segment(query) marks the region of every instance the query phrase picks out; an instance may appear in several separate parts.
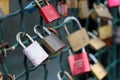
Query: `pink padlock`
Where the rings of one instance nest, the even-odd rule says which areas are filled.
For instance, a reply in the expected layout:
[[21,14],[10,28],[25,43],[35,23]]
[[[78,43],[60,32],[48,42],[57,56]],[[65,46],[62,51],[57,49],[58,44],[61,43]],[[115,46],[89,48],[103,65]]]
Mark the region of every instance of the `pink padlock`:
[[120,6],[120,0],[106,0],[108,1],[108,5],[109,7],[113,7]]
[[[45,51],[39,44],[38,42],[33,40],[28,34],[23,32],[19,32],[16,37],[17,42],[25,49],[23,51],[24,53],[27,57],[32,63],[34,66],[37,66],[41,64],[48,56],[48,55]],[[23,44],[20,38],[23,34],[25,36],[33,43],[31,44],[27,47]]]
[[90,72],[91,68],[90,70],[90,66],[88,56],[86,50],[85,52],[85,48],[82,48],[82,53],[76,54],[73,55],[71,49],[69,49],[69,53],[70,57],[69,55],[68,60],[70,67],[71,72],[73,76],[78,76],[76,75],[87,73],[85,72]]

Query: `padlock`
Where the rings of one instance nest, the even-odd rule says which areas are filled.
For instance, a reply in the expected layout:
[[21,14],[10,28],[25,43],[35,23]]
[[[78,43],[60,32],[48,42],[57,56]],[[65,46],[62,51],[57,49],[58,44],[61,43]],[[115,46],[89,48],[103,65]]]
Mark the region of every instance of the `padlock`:
[[78,1],[76,0],[66,0],[68,8],[77,8],[78,6],[77,5]]
[[110,12],[107,7],[103,4],[101,3],[98,5],[97,6],[94,2],[93,6],[95,10],[99,17],[110,20],[114,19],[113,18]]
[[109,8],[110,7],[115,7],[120,6],[120,0],[107,0]]
[[0,0],[0,7],[5,15],[9,14],[9,0]]
[[[32,13],[37,10],[37,7],[36,6],[32,8],[31,7],[33,6],[34,2],[29,3],[26,7],[25,5],[25,12],[24,13],[28,14]],[[30,8],[32,9],[29,9]],[[26,9],[27,9],[27,10],[26,11]]]
[[85,48],[82,48],[82,53],[76,54],[73,55],[71,49],[69,49],[69,53],[70,57],[69,55],[68,60],[70,67],[71,72],[73,76],[77,76],[77,75],[85,73],[90,72],[90,66],[88,56],[86,50],[85,52]]
[[38,0],[35,0],[35,1],[39,8],[39,11],[46,23],[49,23],[61,17],[59,15],[52,4],[49,4],[47,0],[44,0],[47,5],[43,7],[39,4]]
[[45,27],[42,28],[50,35],[44,37],[41,35],[37,29],[39,26],[35,25],[34,28],[34,32],[41,38],[40,42],[50,51],[50,53],[54,54],[58,52],[64,48],[65,46],[65,45],[56,35],[52,33]]
[[81,19],[83,19],[88,18],[90,14],[88,6],[87,0],[79,0],[78,5],[79,3],[78,7],[79,9],[79,13],[78,14]]
[[68,9],[67,4],[65,0],[61,0],[63,1],[59,1],[58,4],[58,10],[61,15],[66,16],[68,15]]
[[[81,28],[75,32],[74,32],[71,35],[68,30],[66,25],[64,25],[64,28],[68,36],[67,36],[67,39],[69,44],[69,43],[72,49],[73,52],[79,51],[77,51],[88,45],[89,44],[89,38],[86,31],[85,28],[82,28],[81,24],[79,22],[77,18],[74,17],[67,17],[64,21],[65,24],[67,22],[71,20],[74,20],[77,24],[79,28]],[[80,30],[80,29],[82,29]]]
[[87,31],[88,35],[92,37],[92,39],[90,39],[90,46],[96,50],[98,50],[104,47],[105,47],[106,43],[105,45],[105,42],[98,38],[92,33],[88,31],[88,33]]
[[91,68],[91,72],[95,75],[98,80],[102,80],[107,74],[107,72],[101,63],[96,59],[94,55],[90,53],[89,56],[92,60],[94,63],[95,64],[90,64]]
[[[66,71],[63,71],[63,72],[67,77],[69,80],[74,80],[70,74]],[[59,71],[57,74],[58,80],[62,80],[61,75],[62,71]]]
[[112,26],[108,24],[109,25],[105,25],[98,28],[99,35],[100,39],[106,39],[110,37],[112,37]]
[[[106,47],[107,46],[111,45],[112,41],[112,32],[113,34],[112,30],[113,32],[112,25],[112,21],[108,20],[106,25],[106,22],[103,21],[102,23],[102,19],[99,17],[98,17],[97,21],[98,23],[98,27],[99,25],[98,30],[99,38],[105,42],[106,43]],[[105,24],[100,24],[103,23]]]
[[[16,37],[17,42],[25,49],[23,51],[24,53],[27,57],[32,63],[34,66],[38,66],[39,65],[46,59],[47,59],[48,55],[45,51],[39,44],[38,42],[33,40],[28,34],[23,32],[19,32]],[[23,34],[25,36],[33,43],[31,44],[27,47],[23,44],[20,38]]]

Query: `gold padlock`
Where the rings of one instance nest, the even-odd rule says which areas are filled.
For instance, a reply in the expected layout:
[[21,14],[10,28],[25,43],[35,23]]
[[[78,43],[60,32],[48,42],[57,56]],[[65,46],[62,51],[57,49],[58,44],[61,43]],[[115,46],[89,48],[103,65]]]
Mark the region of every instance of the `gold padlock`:
[[90,14],[88,6],[87,0],[81,0],[78,2],[79,6],[78,4],[79,12],[78,14],[81,19],[83,19],[88,18]]
[[110,20],[114,19],[113,18],[107,7],[103,4],[101,3],[98,5],[97,6],[95,2],[93,5],[93,6],[95,10],[99,17],[104,18]]
[[9,0],[0,0],[0,7],[5,15],[9,14]]
[[64,21],[65,23],[69,21],[70,20],[74,20],[78,25],[78,26],[80,29],[76,31],[71,34],[69,32],[66,25],[64,25],[64,28],[68,36],[67,37],[68,42],[70,45],[73,51],[74,52],[75,52],[81,49],[89,44],[89,38],[85,29],[86,28],[82,28],[81,24],[80,24],[78,19],[74,17],[67,17]]
[[105,25],[98,28],[99,36],[100,39],[105,39],[111,37],[112,37],[112,26],[108,24],[109,25]]
[[77,0],[66,0],[68,8],[77,8]]
[[93,33],[89,32],[88,31],[88,35],[92,37],[92,39],[90,39],[90,45],[93,49],[98,50],[104,47],[105,47],[106,43],[105,45],[105,42],[95,36]]
[[98,61],[93,54],[90,53],[89,56],[94,62],[95,64],[92,65],[91,63],[91,70],[92,72],[98,80],[102,80],[107,74],[107,72],[101,63],[99,62]]

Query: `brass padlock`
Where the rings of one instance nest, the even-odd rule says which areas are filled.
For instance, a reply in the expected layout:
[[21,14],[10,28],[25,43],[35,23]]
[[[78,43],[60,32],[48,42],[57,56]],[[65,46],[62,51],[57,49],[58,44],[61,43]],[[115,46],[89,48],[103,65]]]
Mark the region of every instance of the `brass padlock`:
[[95,75],[98,80],[102,80],[107,74],[107,72],[101,63],[99,62],[98,61],[93,54],[90,53],[89,56],[94,62],[93,66],[91,63],[91,70],[94,75]]
[[54,34],[50,32],[47,28],[43,27],[43,29],[50,35],[43,37],[37,30],[38,26],[36,24],[34,27],[34,32],[42,39],[40,41],[50,52],[51,53],[53,54],[58,52],[65,47],[65,44]]
[[99,17],[104,18],[110,20],[114,19],[113,18],[107,7],[103,4],[101,3],[97,5],[98,4],[94,3],[93,6],[95,10]]
[[98,28],[99,35],[100,39],[106,39],[110,37],[112,37],[112,26],[108,24],[109,25],[105,25]]
[[98,50],[104,47],[105,47],[106,43],[105,45],[105,42],[98,38],[92,33],[88,31],[88,35],[93,38],[91,39],[90,40],[90,45],[93,49]]
[[67,39],[71,47],[73,52],[75,52],[81,49],[89,44],[89,38],[85,29],[86,28],[82,28],[81,24],[79,23],[78,19],[72,16],[73,17],[67,17],[64,21],[64,23],[69,22],[67,21],[74,20],[78,25],[78,26],[80,29],[75,32],[74,31],[71,35],[69,32],[66,25],[64,25],[64,28],[68,36],[67,35]]
[[0,0],[0,7],[5,15],[9,14],[9,0]]
[[79,0],[78,5],[79,3],[78,7],[79,9],[79,13],[78,14],[81,19],[83,19],[88,18],[90,14],[88,6],[87,0]]
[[66,0],[68,8],[77,8],[77,2],[79,1],[75,0]]

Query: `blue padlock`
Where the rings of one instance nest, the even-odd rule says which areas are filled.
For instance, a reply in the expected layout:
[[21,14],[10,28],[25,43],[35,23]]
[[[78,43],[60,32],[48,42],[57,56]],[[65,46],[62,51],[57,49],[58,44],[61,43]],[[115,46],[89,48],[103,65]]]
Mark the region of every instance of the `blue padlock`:
[[34,4],[34,2],[29,3],[24,9],[25,9],[25,12],[23,13],[28,14],[32,13],[38,9]]

